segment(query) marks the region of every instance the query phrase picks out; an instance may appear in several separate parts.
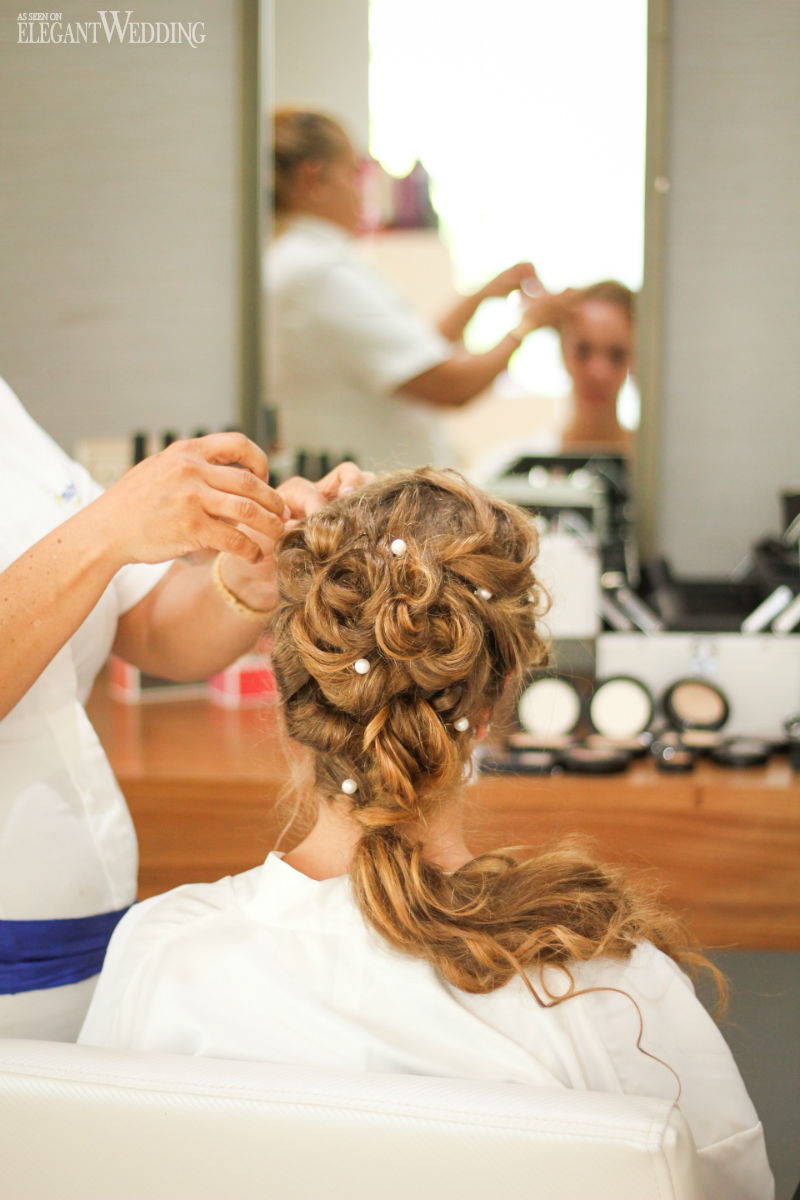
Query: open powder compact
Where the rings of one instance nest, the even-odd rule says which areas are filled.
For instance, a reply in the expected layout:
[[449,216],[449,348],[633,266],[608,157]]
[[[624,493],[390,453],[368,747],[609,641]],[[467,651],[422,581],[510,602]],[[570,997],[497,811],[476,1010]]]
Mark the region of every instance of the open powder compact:
[[674,744],[669,742],[665,743],[659,741],[653,745],[653,759],[658,770],[667,773],[687,773],[693,770],[697,759],[696,751],[680,743]]
[[728,720],[730,709],[727,699],[721,690],[706,679],[686,678],[677,681],[666,691],[662,699],[663,711],[673,727],[681,731],[684,744],[695,750],[710,749],[720,741],[716,733]]
[[[663,728],[658,731],[654,738],[650,747],[650,752],[655,765],[659,771],[670,773],[687,773],[694,769],[698,756],[698,750],[687,745],[684,741],[685,733],[669,728]],[[718,734],[713,735],[718,738]]]
[[682,731],[681,738],[683,745],[698,753],[710,752],[721,744],[722,736],[718,731],[702,729],[696,729],[689,727]]
[[582,744],[591,749],[608,751],[614,753],[622,750],[632,758],[646,755],[652,744],[653,738],[648,730],[637,737],[628,739],[618,738],[608,738],[600,734],[590,734],[584,739]]
[[642,682],[630,676],[614,676],[599,682],[596,686],[587,707],[589,721],[596,734],[586,743],[594,748],[618,747],[634,753],[643,753],[651,740],[646,732],[653,718],[654,706],[652,695]]
[[557,753],[550,749],[536,749],[532,750],[513,750],[504,754],[490,754],[482,758],[480,766],[481,774],[505,774],[548,775],[558,766],[559,760]]
[[561,752],[559,756],[560,765],[567,771],[578,774],[597,775],[616,774],[625,771],[630,763],[631,755],[623,749],[596,748],[585,746],[573,746]]
[[763,739],[743,736],[727,738],[709,752],[711,759],[719,765],[739,768],[744,767],[762,766],[767,763],[773,746]]
[[509,740],[512,745],[519,746],[525,743],[529,746],[546,747],[565,745],[579,723],[582,712],[582,703],[580,694],[574,684],[565,679],[549,676],[531,681],[523,690],[518,701],[517,712],[519,723],[527,736],[519,735]]

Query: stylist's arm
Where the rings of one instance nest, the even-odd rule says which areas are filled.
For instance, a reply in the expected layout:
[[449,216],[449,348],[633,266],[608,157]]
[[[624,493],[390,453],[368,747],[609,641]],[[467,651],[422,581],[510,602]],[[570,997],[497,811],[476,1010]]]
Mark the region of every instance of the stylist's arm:
[[250,647],[263,628],[275,602],[268,557],[289,513],[282,497],[267,484],[267,459],[261,450],[241,434],[227,433],[176,443],[130,470],[108,491],[32,546],[0,575],[0,643],[3,669],[0,673],[0,719],[15,705],[89,614],[118,570],[127,563],[160,562],[199,551],[222,552],[215,579],[216,558],[194,565],[177,562],[142,600],[119,618],[114,650],[145,671],[171,678],[200,678],[224,666]]

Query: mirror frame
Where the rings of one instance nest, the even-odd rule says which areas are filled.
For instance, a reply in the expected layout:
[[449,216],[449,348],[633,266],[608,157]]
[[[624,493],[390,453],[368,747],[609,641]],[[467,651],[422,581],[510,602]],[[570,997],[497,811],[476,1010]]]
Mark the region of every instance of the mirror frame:
[[654,555],[658,546],[658,518],[661,370],[661,336],[663,313],[666,200],[669,189],[668,160],[668,80],[670,61],[670,41],[669,0],[648,0],[647,97],[644,202],[645,209],[643,283],[637,311],[637,381],[641,398],[640,423],[636,435],[633,469],[633,483],[638,543],[641,555]]
[[[647,44],[647,100],[644,201],[645,205],[643,283],[638,305],[637,382],[642,400],[633,467],[633,485],[639,548],[643,555],[655,553],[658,543],[659,434],[666,202],[669,185],[667,156],[670,31],[669,0],[648,0]],[[241,147],[243,194],[241,253],[241,360],[240,421],[242,430],[261,445],[265,445],[266,435],[262,388],[264,376],[265,334],[261,272],[266,213],[266,172],[263,105],[268,89],[264,81],[266,71],[272,72],[274,0],[242,0],[242,112]]]

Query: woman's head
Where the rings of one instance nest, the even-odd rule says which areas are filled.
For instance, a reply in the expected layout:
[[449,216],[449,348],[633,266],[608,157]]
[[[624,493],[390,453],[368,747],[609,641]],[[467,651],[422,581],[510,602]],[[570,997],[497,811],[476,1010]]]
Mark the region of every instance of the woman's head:
[[633,354],[634,322],[634,297],[630,288],[609,279],[578,290],[572,300],[560,331],[564,363],[573,383],[576,399],[593,407],[613,407],[630,368]]
[[313,752],[318,794],[343,800],[342,781],[354,779],[353,813],[365,827],[391,827],[422,818],[460,785],[476,730],[497,701],[508,680],[545,656],[532,568],[537,542],[531,522],[519,509],[489,497],[454,472],[426,469],[394,474],[321,510],[284,538],[277,557],[281,600],[275,630],[274,661],[289,733]]
[[626,957],[641,938],[648,938],[682,962],[692,960],[677,925],[629,888],[620,869],[604,868],[580,848],[564,845],[524,862],[508,849],[479,856],[449,871],[427,857],[420,832],[461,785],[476,729],[483,722],[508,683],[547,654],[539,628],[539,593],[531,572],[537,548],[533,525],[523,512],[474,488],[455,472],[427,469],[391,475],[320,510],[284,536],[276,554],[280,600],[274,634],[273,662],[290,735],[312,751],[318,797],[348,807],[360,828],[350,867],[354,897],[364,917],[393,948],[429,962],[448,983],[470,992],[490,992],[519,974],[539,999],[525,972],[542,963],[563,965],[604,954]]
[[276,214],[284,216],[293,213],[305,213],[325,218],[352,232],[356,231],[360,217],[360,195],[358,183],[358,158],[347,134],[337,122],[323,113],[292,108],[281,108],[274,115],[273,142],[274,161],[273,194]]

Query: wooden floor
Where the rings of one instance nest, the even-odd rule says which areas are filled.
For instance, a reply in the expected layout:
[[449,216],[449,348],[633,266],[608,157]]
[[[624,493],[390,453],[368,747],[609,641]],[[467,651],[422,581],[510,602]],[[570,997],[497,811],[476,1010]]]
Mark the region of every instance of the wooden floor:
[[[484,778],[468,790],[469,843],[476,852],[503,844],[537,844],[564,833],[584,833],[595,839],[600,856],[647,870],[663,890],[664,900],[686,913],[695,932],[707,946],[771,949],[800,949],[800,780],[784,757],[776,756],[765,769],[727,770],[702,761],[692,775],[666,777],[645,761],[636,762],[624,775],[604,778],[572,776]],[[258,864],[273,847],[291,809],[278,801],[290,778],[272,709],[229,711],[201,701],[172,701],[130,706],[108,699],[102,677],[89,703],[89,712],[130,806],[141,842],[140,895],[144,897],[188,881],[211,880]]]

